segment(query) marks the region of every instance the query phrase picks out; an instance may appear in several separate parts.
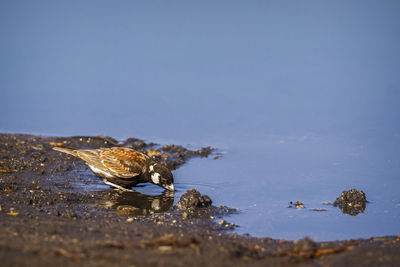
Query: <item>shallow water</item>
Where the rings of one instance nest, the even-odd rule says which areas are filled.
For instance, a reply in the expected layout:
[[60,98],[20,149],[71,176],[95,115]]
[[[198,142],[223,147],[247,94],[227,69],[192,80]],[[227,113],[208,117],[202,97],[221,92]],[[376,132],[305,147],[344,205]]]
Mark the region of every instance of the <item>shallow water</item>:
[[[89,2],[61,3],[50,1],[1,1],[0,6],[0,114],[0,132],[22,132],[46,135],[92,135],[105,134],[120,139],[132,136],[164,144],[172,143],[198,147],[211,145],[224,155],[219,159],[194,159],[175,172],[177,192],[175,202],[185,190],[193,187],[210,196],[216,203],[238,208],[241,212],[226,219],[240,225],[237,232],[286,239],[296,239],[307,235],[318,240],[328,240],[398,234],[400,230],[400,178],[400,72],[399,3],[395,1],[362,1],[324,2],[318,1],[300,2],[266,1],[262,3],[226,2],[174,2],[157,4],[97,1],[95,5]],[[370,201],[362,214],[355,216],[344,214],[337,208],[321,204],[335,199],[343,191],[351,188],[363,189]],[[145,186],[140,192],[155,196],[162,193],[157,187]],[[287,208],[289,201],[298,201],[305,203],[306,209]],[[326,208],[323,212],[310,211],[313,208]],[[104,190],[97,183],[93,190]]]

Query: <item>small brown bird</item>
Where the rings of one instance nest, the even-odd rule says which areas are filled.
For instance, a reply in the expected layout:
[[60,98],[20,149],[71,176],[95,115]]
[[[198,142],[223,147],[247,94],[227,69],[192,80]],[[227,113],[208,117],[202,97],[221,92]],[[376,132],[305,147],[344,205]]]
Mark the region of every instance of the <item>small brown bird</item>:
[[162,187],[168,190],[174,191],[173,180],[173,176],[170,170],[166,167],[154,161],[149,157],[142,153],[129,148],[119,147],[79,150],[57,147],[53,147],[54,150],[72,155],[83,160],[95,174],[103,179],[104,183],[120,189],[125,190],[140,183],[144,183],[149,182]]

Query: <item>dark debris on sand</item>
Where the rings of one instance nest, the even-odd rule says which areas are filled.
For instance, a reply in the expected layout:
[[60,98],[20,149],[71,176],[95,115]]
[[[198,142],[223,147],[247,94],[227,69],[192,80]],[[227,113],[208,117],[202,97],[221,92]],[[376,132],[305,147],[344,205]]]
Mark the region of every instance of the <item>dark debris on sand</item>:
[[214,207],[210,198],[195,190],[188,190],[174,207],[174,195],[165,192],[151,196],[135,192],[120,192],[106,188],[101,180],[93,176],[81,160],[52,150],[55,145],[79,149],[118,146],[130,147],[144,152],[165,164],[172,169],[179,167],[192,157],[207,157],[214,150],[210,147],[193,151],[180,146],[162,146],[134,138],[120,142],[110,137],[96,136],[58,137],[41,137],[29,135],[0,134],[0,266],[111,266],[300,266],[394,266],[400,262],[400,236],[394,236],[334,242],[315,242],[309,239],[292,242],[267,238],[256,238],[235,233],[231,223],[226,222],[222,217],[236,211],[224,206]]

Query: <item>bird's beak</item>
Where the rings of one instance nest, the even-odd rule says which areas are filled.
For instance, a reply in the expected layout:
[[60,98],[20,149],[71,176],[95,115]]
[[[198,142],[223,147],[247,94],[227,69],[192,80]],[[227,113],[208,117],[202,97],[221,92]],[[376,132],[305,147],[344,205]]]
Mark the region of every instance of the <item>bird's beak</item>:
[[168,185],[167,185],[164,187],[168,190],[173,191],[176,189],[174,189],[174,185],[172,184]]

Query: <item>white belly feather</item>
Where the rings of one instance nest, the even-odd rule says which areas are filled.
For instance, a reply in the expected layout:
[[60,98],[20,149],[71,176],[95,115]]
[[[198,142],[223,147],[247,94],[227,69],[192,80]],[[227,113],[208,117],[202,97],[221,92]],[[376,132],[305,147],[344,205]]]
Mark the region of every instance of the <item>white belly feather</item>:
[[93,172],[98,175],[104,177],[110,178],[114,178],[115,176],[104,171],[100,169],[95,167],[92,165],[88,165]]

